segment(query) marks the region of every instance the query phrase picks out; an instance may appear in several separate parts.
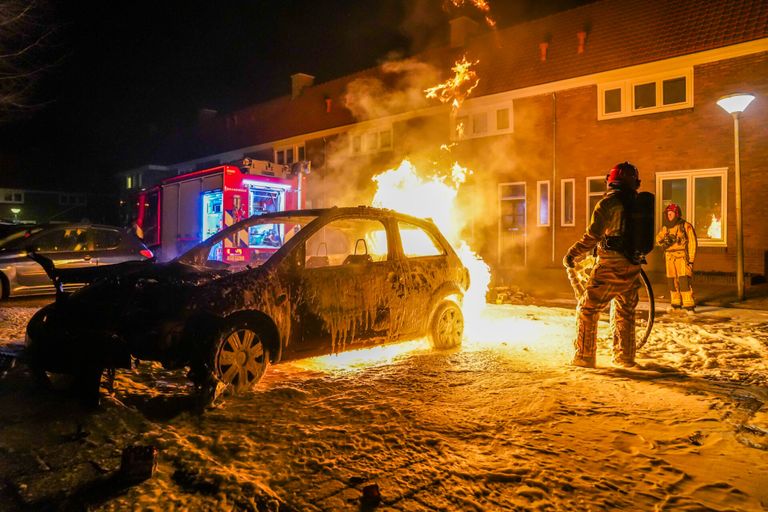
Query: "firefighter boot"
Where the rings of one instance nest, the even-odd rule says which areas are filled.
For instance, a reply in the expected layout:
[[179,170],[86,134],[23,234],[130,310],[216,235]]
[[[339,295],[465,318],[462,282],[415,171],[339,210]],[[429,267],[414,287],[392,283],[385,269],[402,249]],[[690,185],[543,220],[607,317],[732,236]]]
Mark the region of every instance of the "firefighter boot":
[[667,311],[669,313],[677,311],[681,309],[682,299],[681,292],[677,291],[670,291],[670,306]]
[[695,303],[692,290],[690,290],[681,292],[682,304],[683,309],[689,314],[693,314],[695,311]]
[[597,316],[588,316],[581,314],[578,320],[578,334],[574,344],[576,349],[576,353],[571,363],[571,365],[589,368],[595,368],[596,364],[596,349],[597,327]]

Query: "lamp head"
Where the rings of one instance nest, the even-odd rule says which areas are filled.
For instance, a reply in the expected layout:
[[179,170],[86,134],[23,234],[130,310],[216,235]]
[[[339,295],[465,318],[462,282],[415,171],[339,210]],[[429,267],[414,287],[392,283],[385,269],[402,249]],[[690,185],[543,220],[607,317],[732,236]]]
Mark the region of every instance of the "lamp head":
[[737,114],[742,113],[755,98],[755,95],[749,94],[738,93],[736,94],[728,95],[720,98],[717,102],[718,105],[730,114]]

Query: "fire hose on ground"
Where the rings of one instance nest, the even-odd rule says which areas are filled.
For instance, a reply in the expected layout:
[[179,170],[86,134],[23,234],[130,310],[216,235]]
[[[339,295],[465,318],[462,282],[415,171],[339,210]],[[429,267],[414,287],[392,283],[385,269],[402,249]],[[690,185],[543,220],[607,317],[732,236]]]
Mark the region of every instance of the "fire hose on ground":
[[[655,304],[652,286],[648,277],[641,267],[640,276],[649,300],[648,314],[645,332],[642,337],[638,338],[636,346],[638,350],[642,348],[648,340],[655,320]],[[593,266],[589,265],[583,265],[579,268],[566,268],[569,281],[572,287],[578,303],[585,291],[587,283],[592,272]]]

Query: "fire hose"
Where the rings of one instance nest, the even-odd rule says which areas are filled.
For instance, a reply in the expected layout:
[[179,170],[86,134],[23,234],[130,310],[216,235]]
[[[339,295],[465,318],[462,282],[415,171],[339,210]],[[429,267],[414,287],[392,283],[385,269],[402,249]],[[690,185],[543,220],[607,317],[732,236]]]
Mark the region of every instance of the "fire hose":
[[[579,268],[566,268],[569,281],[572,287],[578,303],[585,292],[587,283],[594,267],[590,265],[583,265]],[[644,346],[648,340],[654,323],[655,315],[655,304],[652,286],[648,277],[641,267],[640,276],[648,296],[649,302],[648,314],[646,328],[642,337],[638,339],[636,346],[638,350]]]

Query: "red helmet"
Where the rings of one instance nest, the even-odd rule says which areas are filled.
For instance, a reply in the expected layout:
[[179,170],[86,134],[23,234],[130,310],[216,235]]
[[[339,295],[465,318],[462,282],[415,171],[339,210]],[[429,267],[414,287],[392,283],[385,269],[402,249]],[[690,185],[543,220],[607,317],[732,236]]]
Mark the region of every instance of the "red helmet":
[[674,203],[670,203],[665,209],[665,214],[669,211],[673,211],[675,214],[677,218],[679,218],[683,215],[681,215],[681,210],[680,206]]
[[625,162],[617,164],[612,168],[606,178],[608,186],[612,188],[618,188],[629,187],[633,189],[639,188],[640,182],[638,169],[633,165],[625,161]]

